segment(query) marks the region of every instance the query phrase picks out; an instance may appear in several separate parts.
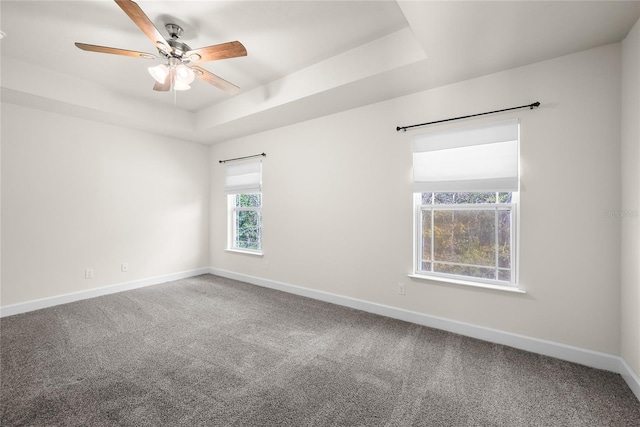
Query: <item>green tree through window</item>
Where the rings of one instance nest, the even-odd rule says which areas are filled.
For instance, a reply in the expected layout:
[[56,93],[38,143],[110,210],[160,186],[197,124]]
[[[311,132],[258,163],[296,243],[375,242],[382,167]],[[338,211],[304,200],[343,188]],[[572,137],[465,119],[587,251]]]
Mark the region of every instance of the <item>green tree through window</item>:
[[242,249],[260,251],[262,248],[262,216],[261,212],[262,198],[261,193],[252,193],[248,194],[237,194],[230,197],[234,197],[233,204],[233,248]]
[[514,208],[513,193],[489,192],[487,193],[421,193],[419,200],[419,236],[417,273],[460,276],[500,282],[514,283],[513,264],[514,253],[513,248],[513,225]]

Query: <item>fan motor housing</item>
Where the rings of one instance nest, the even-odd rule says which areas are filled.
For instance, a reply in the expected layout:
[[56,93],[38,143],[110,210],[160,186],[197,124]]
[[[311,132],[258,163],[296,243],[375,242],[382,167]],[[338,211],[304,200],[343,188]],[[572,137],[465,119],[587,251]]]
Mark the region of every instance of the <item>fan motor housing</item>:
[[166,23],[165,27],[170,36],[170,39],[166,40],[167,44],[172,47],[172,52],[170,54],[161,50],[159,52],[168,58],[172,57],[180,59],[182,61],[188,62],[189,58],[183,58],[185,53],[191,51],[191,48],[186,44],[178,40],[184,33],[183,27],[173,23]]
[[186,44],[179,41],[175,39],[171,39],[166,42],[171,46],[173,50],[171,54],[171,56],[177,57],[182,59],[183,55],[187,52],[191,51],[191,48]]

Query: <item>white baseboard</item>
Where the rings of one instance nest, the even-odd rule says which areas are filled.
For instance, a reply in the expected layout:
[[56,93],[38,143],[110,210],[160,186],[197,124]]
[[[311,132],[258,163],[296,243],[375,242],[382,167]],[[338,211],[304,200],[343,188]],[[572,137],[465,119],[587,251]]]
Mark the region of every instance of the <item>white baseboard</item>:
[[623,378],[626,382],[637,398],[640,400],[640,377],[630,366],[625,360],[622,356],[620,359],[620,373]]
[[619,356],[517,334],[425,314],[343,296],[233,272],[211,267],[208,271],[212,274],[311,298],[417,324],[451,332],[462,335],[524,350],[539,354],[621,374],[640,401],[640,380],[626,362]]
[[198,269],[175,273],[113,285],[65,294],[6,306],[0,307],[0,317],[4,317],[31,311],[76,301],[134,289],[158,284],[181,279],[209,273],[209,268]]

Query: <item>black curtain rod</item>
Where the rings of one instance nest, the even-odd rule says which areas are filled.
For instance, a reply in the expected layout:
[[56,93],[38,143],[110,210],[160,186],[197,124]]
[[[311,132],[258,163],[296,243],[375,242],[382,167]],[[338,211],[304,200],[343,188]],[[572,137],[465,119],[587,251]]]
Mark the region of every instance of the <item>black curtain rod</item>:
[[219,160],[219,163],[225,163],[227,162],[240,160],[257,157],[265,157],[266,155],[264,152],[260,154],[259,154],[241,157],[223,160]]
[[398,132],[402,130],[405,131],[410,128],[424,126],[456,120],[464,119],[479,116],[496,113],[519,109],[526,108],[532,109],[540,106],[540,102],[534,102],[534,103],[526,105],[515,107],[498,110],[470,115],[452,118],[435,121],[425,123],[399,127],[395,128]]

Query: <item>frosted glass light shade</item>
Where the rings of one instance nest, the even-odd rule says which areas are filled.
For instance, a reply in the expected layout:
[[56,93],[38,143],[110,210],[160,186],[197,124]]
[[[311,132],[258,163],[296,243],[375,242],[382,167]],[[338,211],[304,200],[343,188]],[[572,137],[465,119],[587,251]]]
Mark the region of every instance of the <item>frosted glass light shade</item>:
[[160,65],[149,67],[148,70],[151,75],[158,83],[163,84],[164,84],[167,77],[169,73],[169,68],[164,64],[160,64]]
[[195,75],[192,69],[183,64],[181,64],[176,67],[176,80],[187,85],[193,82]]

